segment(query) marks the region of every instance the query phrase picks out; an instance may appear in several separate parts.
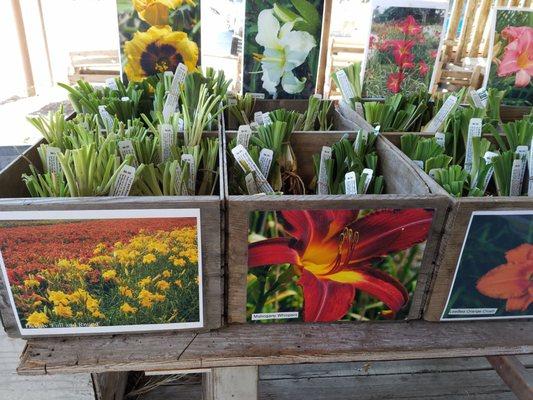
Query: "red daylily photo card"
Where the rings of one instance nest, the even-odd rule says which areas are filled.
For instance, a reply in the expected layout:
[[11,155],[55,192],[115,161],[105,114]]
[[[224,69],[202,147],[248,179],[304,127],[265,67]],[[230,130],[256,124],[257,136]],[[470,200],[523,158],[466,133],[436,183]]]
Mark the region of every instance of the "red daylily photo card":
[[313,322],[358,321],[404,318],[409,308],[410,301],[415,289],[425,244],[433,219],[433,210],[414,208],[410,209],[348,210],[285,210],[274,212],[255,211],[250,214],[249,221],[248,271],[247,288],[247,318],[249,322],[291,322],[296,321]]

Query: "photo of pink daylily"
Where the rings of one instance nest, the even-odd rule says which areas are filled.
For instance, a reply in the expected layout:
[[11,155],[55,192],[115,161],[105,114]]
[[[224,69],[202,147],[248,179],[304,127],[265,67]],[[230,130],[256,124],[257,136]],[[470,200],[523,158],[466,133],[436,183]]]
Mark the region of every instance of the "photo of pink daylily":
[[365,97],[378,98],[386,97],[398,93],[411,94],[421,90],[428,90],[431,86],[434,65],[437,57],[446,10],[445,5],[431,6],[422,4],[409,7],[390,6],[388,1],[375,1],[373,5],[372,24],[365,59],[363,77],[363,93]]
[[494,21],[494,33],[490,71],[487,77],[487,87],[507,91],[501,104],[520,106],[533,106],[533,100],[533,9],[497,9]]
[[359,320],[402,319],[408,311],[410,299],[415,289],[424,247],[433,219],[433,210],[416,209],[344,210],[286,210],[275,212],[255,212],[250,214],[248,258],[247,311],[249,321],[259,322],[284,321],[325,322]]

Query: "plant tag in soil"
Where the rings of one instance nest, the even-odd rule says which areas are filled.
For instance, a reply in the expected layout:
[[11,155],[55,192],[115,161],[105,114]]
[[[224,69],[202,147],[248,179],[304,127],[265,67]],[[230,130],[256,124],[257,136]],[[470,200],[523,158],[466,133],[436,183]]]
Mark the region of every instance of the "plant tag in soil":
[[523,177],[522,173],[523,169],[523,159],[516,159],[513,161],[511,173],[510,192],[509,191],[510,196],[520,196],[521,192]]
[[341,70],[337,71],[336,74],[337,79],[339,83],[340,89],[342,93],[344,100],[348,101],[356,96],[355,95],[353,91],[350,83],[346,73],[345,71],[341,69]]
[[138,166],[138,162],[136,156],[133,145],[131,141],[132,140],[124,140],[118,142],[119,152],[123,161],[125,160],[128,155],[132,155],[133,157],[133,166],[136,167]]
[[266,126],[271,125],[273,123],[268,112],[267,113],[263,113],[262,116],[263,125]]
[[112,90],[118,90],[117,84],[116,83],[115,78],[107,78],[105,81],[105,83],[106,87]]
[[104,105],[99,105],[98,108],[99,114],[102,120],[104,125],[104,129],[108,130],[108,127],[112,127],[114,123],[114,119],[112,115],[109,113]]
[[245,176],[245,182],[247,189],[249,195],[253,195],[258,194],[258,190],[253,173],[251,172]]
[[269,174],[273,158],[273,151],[270,149],[265,148],[261,150],[259,157],[259,167],[262,174],[263,174],[267,179]]
[[58,154],[61,153],[61,149],[60,149],[56,147],[47,146],[46,149],[46,163],[47,171],[50,173],[56,173],[60,172],[61,168],[60,162],[59,161]]
[[348,195],[357,195],[357,181],[355,172],[352,171],[345,174],[345,194]]
[[163,118],[165,122],[168,122],[170,118],[176,111],[178,106],[179,100],[179,95],[175,95],[171,93],[170,92],[167,96],[163,109]]
[[177,141],[176,135],[173,131],[173,128],[171,124],[166,123],[159,126],[160,143],[160,147],[161,155],[160,153],[161,162],[166,162],[170,158],[171,154],[171,148],[176,145],[176,139]]
[[169,94],[177,96],[179,96],[180,92],[180,88],[181,86],[185,81],[185,79],[187,75],[187,67],[182,63],[180,63],[177,67],[174,74],[171,86],[169,92]]
[[494,171],[494,167],[490,164],[492,164],[494,158],[498,156],[498,154],[494,152],[488,151],[484,154],[484,160],[487,165],[491,165],[485,177],[485,179],[483,185],[483,191],[486,192],[489,183],[492,178]]
[[527,166],[527,162],[529,154],[529,150],[528,146],[521,145],[523,146],[517,146],[516,150],[515,155],[522,160],[522,171],[521,175],[523,180]]
[[451,95],[447,99],[441,108],[437,113],[433,119],[424,127],[423,132],[438,132],[441,127],[450,113],[451,113],[458,101],[458,97]]
[[249,140],[252,134],[252,131],[249,125],[240,125],[238,129],[237,138],[237,144],[240,144],[244,146],[242,147],[248,148],[249,144]]
[[255,176],[257,182],[258,188],[262,193],[270,194],[274,194],[274,190],[253,160],[246,148],[245,149],[242,145],[238,145],[231,150],[233,155],[245,173],[246,174],[253,172]]
[[136,168],[128,165],[124,165],[118,174],[110,192],[110,196],[115,197],[121,197],[128,196],[134,181],[136,170]]
[[366,168],[362,170],[362,177],[365,176],[364,186],[363,190],[363,194],[366,194],[372,180],[374,171],[370,169]]
[[320,160],[317,193],[321,195],[329,194],[329,182],[326,162],[331,159],[332,155],[332,151],[331,147],[323,146],[321,152],[321,156]]
[[440,147],[444,148],[445,146],[445,134],[440,132],[436,132],[435,135],[436,142]]
[[488,99],[487,93],[485,89],[482,88],[478,90],[470,89],[469,93],[476,108],[485,109],[486,107],[487,97]]
[[263,120],[263,113],[260,111],[258,111],[254,113],[254,122],[258,125],[263,125],[264,121]]
[[183,171],[179,163],[177,163],[175,171],[176,178],[174,183],[175,185],[175,189],[178,195],[182,195],[183,175]]
[[189,165],[189,175],[187,184],[187,188],[189,192],[190,196],[195,194],[196,172],[196,166],[195,161],[193,155],[189,154],[182,154],[181,159],[181,160]]
[[464,170],[470,173],[472,169],[473,148],[472,137],[481,137],[482,131],[482,118],[473,118],[470,120],[468,132],[466,152]]

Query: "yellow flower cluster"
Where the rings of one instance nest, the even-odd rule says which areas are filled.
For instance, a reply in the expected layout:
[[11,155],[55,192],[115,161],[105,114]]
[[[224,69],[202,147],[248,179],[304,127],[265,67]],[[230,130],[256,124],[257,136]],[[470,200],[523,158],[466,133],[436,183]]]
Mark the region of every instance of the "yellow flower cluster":
[[97,244],[88,260],[67,259],[63,258],[56,261],[55,268],[44,269],[39,275],[39,279],[29,274],[18,289],[26,295],[33,291],[26,314],[26,326],[33,328],[51,326],[55,323],[101,323],[109,319],[115,320],[120,318],[130,320],[143,313],[152,319],[153,307],[158,304],[174,308],[169,297],[176,296],[176,291],[197,288],[200,280],[189,277],[198,270],[197,230],[193,227],[186,227],[169,231],[160,231],[149,233],[141,231],[127,242],[118,242],[113,245]]

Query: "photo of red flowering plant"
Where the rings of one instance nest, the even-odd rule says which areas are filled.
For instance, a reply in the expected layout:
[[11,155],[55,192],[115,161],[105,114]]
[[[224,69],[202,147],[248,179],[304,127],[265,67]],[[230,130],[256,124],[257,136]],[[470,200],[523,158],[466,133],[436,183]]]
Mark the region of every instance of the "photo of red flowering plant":
[[423,251],[422,243],[426,241],[433,218],[433,211],[424,209],[380,210],[286,210],[275,212],[255,212],[250,215],[248,262],[247,312],[249,321],[279,320],[285,321],[328,322],[343,320],[366,320],[402,318],[407,311],[410,298],[414,291]]
[[409,94],[430,88],[433,72],[433,67],[437,58],[446,10],[442,8],[410,7],[395,7],[376,2],[374,5],[370,37],[365,59],[363,89],[364,97],[380,98],[401,92],[405,94]]

